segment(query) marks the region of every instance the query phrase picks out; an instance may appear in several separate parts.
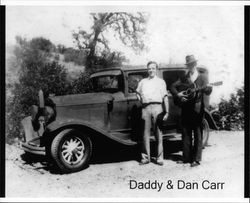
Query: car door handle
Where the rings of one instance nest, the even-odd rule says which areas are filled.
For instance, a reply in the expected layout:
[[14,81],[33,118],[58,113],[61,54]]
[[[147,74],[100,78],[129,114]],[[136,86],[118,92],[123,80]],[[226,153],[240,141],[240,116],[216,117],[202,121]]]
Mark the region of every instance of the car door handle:
[[111,112],[113,109],[113,105],[114,97],[112,100],[108,100],[107,102],[107,106],[108,112]]

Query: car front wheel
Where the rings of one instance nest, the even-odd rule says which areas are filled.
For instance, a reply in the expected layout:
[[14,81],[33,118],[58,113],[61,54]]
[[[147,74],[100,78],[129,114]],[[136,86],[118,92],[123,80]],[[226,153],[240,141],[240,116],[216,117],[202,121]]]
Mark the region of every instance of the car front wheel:
[[51,146],[51,155],[54,161],[59,168],[62,172],[67,173],[79,171],[87,167],[92,153],[92,144],[90,138],[79,131],[74,129],[68,129],[61,131],[53,140]]

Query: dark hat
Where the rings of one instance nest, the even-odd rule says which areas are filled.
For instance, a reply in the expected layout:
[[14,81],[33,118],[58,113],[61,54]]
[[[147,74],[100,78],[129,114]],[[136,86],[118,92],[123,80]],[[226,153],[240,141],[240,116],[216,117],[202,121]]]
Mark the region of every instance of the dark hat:
[[187,55],[186,58],[186,64],[184,65],[186,65],[199,61],[194,58],[194,55]]
[[164,110],[162,113],[158,114],[156,121],[158,126],[161,131],[165,129],[167,126],[167,122],[163,120],[164,117],[166,113]]

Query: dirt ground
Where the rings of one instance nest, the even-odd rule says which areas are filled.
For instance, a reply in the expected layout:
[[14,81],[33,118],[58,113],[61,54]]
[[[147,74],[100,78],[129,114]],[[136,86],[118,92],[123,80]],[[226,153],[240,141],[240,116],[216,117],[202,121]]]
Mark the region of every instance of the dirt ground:
[[[129,197],[186,198],[197,197],[208,198],[223,197],[232,198],[230,197],[241,198],[244,196],[244,132],[214,131],[210,133],[209,145],[203,150],[203,160],[201,165],[195,168],[191,168],[188,164],[178,164],[177,161],[180,157],[181,153],[181,142],[177,140],[164,142],[165,154],[164,166],[159,166],[152,163],[142,166],[138,164],[136,150],[130,147],[116,151],[120,147],[104,146],[117,152],[109,152],[96,159],[87,169],[76,173],[68,174],[60,174],[54,171],[47,163],[43,157],[27,157],[18,146],[6,145],[6,197],[28,197],[32,198],[61,197],[81,198],[94,197],[104,197],[108,198],[115,197]],[[167,186],[170,180],[173,188]],[[163,187],[156,187],[157,183]],[[206,189],[209,185],[214,187]],[[183,182],[185,182],[185,188],[183,188]],[[141,182],[148,183],[143,185]],[[151,188],[147,187],[151,184]],[[137,182],[137,187],[134,183]]]

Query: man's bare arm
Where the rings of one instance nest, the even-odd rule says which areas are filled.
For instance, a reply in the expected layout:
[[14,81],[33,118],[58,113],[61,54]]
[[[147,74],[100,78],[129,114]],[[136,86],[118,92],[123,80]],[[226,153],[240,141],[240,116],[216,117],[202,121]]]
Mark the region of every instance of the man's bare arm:
[[167,94],[163,99],[164,101],[165,112],[166,112],[163,118],[164,121],[166,121],[169,115],[169,102]]
[[166,113],[170,112],[169,111],[169,103],[168,96],[166,95],[163,100],[164,100],[164,104]]

